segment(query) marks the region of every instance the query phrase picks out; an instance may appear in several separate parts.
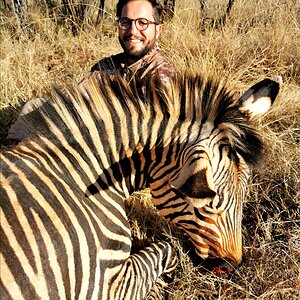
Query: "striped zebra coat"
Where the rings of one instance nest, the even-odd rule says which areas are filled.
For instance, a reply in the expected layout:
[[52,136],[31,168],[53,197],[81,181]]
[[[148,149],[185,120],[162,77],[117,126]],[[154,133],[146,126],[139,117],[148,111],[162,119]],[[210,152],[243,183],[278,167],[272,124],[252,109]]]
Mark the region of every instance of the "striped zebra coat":
[[168,89],[161,89],[151,82],[144,97],[139,97],[135,87],[130,87],[121,79],[111,80],[104,76],[90,77],[84,94],[72,89],[66,94],[56,91],[43,106],[33,111],[26,119],[33,133],[30,138],[12,149],[1,153],[1,184],[0,188],[1,206],[1,286],[1,299],[144,299],[159,276],[174,269],[176,264],[176,256],[168,242],[155,243],[135,254],[131,254],[131,234],[123,202],[133,191],[150,187],[154,203],[162,215],[182,228],[194,245],[199,257],[221,257],[239,264],[242,256],[241,225],[242,201],[250,168],[257,162],[262,152],[262,144],[251,122],[252,117],[267,111],[278,93],[279,85],[276,81],[266,79],[253,86],[238,100],[220,84],[204,77],[189,74],[176,78]]

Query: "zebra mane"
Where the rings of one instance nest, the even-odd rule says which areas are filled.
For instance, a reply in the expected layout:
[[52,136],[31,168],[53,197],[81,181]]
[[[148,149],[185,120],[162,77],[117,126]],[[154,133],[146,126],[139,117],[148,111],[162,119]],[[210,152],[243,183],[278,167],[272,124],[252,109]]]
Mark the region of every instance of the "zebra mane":
[[247,114],[240,109],[240,104],[238,95],[230,91],[226,85],[215,76],[208,76],[186,73],[181,78],[179,77],[175,85],[175,89],[178,94],[177,100],[173,100],[182,103],[180,113],[180,120],[189,119],[201,123],[210,122],[215,127],[219,127],[226,135],[228,144],[244,158],[247,163],[254,166],[259,163],[263,152],[263,144],[258,132]]
[[[104,123],[109,119],[112,127],[117,126],[121,122],[122,116],[129,120],[133,112],[140,116],[145,116],[150,113],[154,119],[159,115],[163,118],[162,122],[166,122],[171,118],[177,122],[194,122],[199,124],[199,130],[204,122],[210,122],[225,132],[230,145],[236,151],[250,164],[255,164],[259,161],[262,151],[262,143],[256,131],[249,123],[248,115],[240,111],[235,95],[229,92],[225,86],[212,77],[203,76],[186,73],[173,79],[169,86],[165,87],[157,80],[148,83],[143,93],[134,82],[128,83],[120,77],[116,77],[112,80],[108,75],[96,73],[87,80],[84,90],[76,88],[68,88],[66,92],[56,89],[50,96],[51,101],[48,101],[31,116],[27,120],[29,125],[35,136],[42,135],[48,136],[52,140],[56,140],[59,133],[67,131],[71,141],[76,136],[78,129],[84,137],[92,135],[89,123],[93,123],[100,133],[103,129]],[[162,142],[158,138],[156,146]],[[87,137],[87,142],[92,138]]]

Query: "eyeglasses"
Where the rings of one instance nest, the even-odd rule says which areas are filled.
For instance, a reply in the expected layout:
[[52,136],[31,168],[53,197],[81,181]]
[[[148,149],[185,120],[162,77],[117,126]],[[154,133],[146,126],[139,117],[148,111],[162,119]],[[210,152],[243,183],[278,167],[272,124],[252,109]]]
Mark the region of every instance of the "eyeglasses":
[[125,17],[123,17],[118,20],[119,27],[124,30],[128,30],[131,26],[133,21],[136,27],[139,31],[143,31],[147,29],[150,24],[153,24],[158,25],[156,22],[150,21],[145,18],[142,18],[132,19]]

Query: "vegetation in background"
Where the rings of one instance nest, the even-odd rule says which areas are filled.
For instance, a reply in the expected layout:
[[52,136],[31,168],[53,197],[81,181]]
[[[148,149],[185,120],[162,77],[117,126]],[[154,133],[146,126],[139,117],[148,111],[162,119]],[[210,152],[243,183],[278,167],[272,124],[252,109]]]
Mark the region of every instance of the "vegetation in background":
[[[186,240],[178,231],[160,217],[152,206],[148,191],[135,194],[126,202],[136,248],[158,238],[170,239],[178,251],[180,258],[178,268],[165,292],[166,298],[175,300],[198,299],[287,299],[300,299],[300,293],[300,100],[300,4],[298,0],[236,0],[224,25],[216,21],[223,15],[228,1],[215,0],[207,1],[209,9],[202,12],[192,0],[177,0],[173,18],[164,24],[164,30],[160,39],[160,46],[169,60],[179,72],[189,69],[198,72],[219,74],[220,80],[227,80],[235,91],[244,91],[253,84],[266,77],[281,75],[284,83],[272,110],[259,122],[266,145],[264,162],[260,169],[254,170],[244,204],[243,232],[244,244],[244,262],[230,274],[213,272],[201,264],[194,265]],[[0,62],[0,146],[5,149],[7,130],[26,100],[46,94],[53,84],[63,87],[67,84],[76,84],[95,62],[104,57],[121,51],[117,37],[117,29],[114,17],[114,8],[116,1],[106,1],[101,20],[97,22],[99,1],[90,1],[82,24],[74,24],[75,20],[66,18],[61,9],[62,1],[40,0],[37,8],[28,6],[21,19],[1,7],[0,18],[0,39],[1,43]]]

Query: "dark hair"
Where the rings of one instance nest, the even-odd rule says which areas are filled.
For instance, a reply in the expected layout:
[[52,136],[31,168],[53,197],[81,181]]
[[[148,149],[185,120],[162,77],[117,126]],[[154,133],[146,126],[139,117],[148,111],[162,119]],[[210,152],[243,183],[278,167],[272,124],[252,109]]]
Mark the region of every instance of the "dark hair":
[[[158,0],[144,0],[151,4],[153,8],[154,14],[153,13],[154,21],[158,24],[162,23],[161,22],[161,18],[163,10],[163,6],[160,4]],[[118,19],[119,17],[120,19],[122,10],[125,5],[126,4],[131,1],[135,1],[133,0],[119,0],[116,6],[116,15]]]

